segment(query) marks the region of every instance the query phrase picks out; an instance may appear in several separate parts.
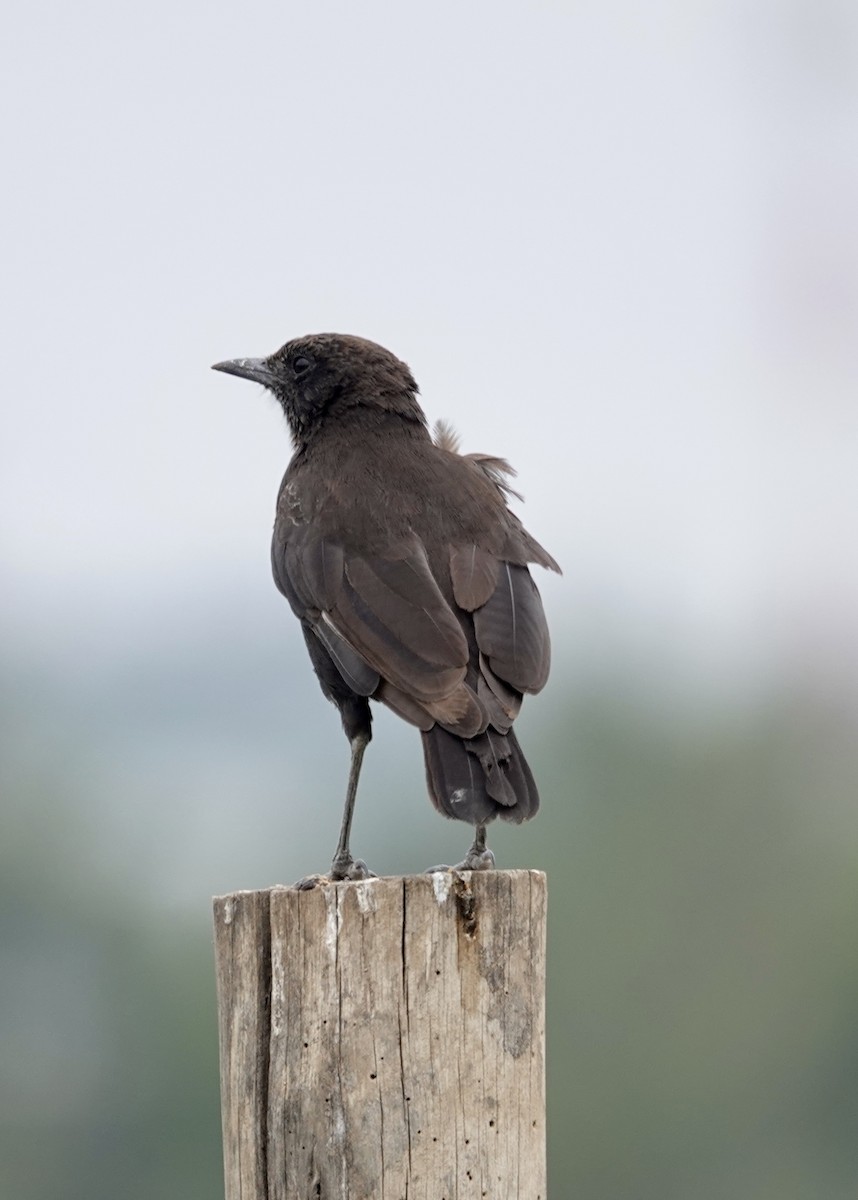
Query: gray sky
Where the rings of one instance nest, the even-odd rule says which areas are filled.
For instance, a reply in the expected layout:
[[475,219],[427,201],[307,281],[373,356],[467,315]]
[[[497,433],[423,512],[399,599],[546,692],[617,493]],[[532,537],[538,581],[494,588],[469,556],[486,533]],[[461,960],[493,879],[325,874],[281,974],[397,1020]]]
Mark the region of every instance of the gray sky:
[[207,369],[221,358],[268,353],[289,337],[324,329],[358,333],[385,343],[414,368],[429,417],[450,417],[468,448],[507,454],[519,471],[527,524],[566,567],[565,580],[541,579],[553,621],[562,627],[585,604],[645,622],[659,637],[696,645],[713,670],[757,652],[841,659],[855,652],[856,384],[858,380],[858,19],[854,5],[836,2],[496,4],[138,4],[18,4],[7,20],[2,80],[7,176],[2,195],[4,384],[2,446],[3,539],[12,633],[73,637],[83,623],[169,620],[170,606],[204,588],[268,589],[267,545],[277,484],[290,452],[281,416],[263,394]]

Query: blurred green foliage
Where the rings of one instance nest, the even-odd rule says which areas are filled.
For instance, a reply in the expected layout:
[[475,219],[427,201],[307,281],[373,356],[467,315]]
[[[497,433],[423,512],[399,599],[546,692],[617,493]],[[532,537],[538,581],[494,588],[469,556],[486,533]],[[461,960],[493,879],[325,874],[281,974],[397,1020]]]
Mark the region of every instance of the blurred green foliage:
[[121,1195],[136,1200],[154,1196],[215,1197],[222,1193],[218,1138],[219,1120],[216,1023],[210,948],[204,922],[136,911],[122,891],[94,888],[92,878],[76,875],[71,830],[66,830],[71,858],[44,863],[35,844],[6,843],[0,856],[0,1025],[4,1049],[0,1101],[0,1196],[84,1200]]
[[[521,829],[497,829],[493,842],[502,864],[543,866],[549,873],[549,1137],[551,1194],[585,1200],[797,1200],[854,1197],[858,1183],[858,953],[858,820],[854,807],[858,739],[849,706],[792,680],[759,694],[672,704],[619,675],[565,690],[561,679],[532,709],[523,739],[540,781],[545,806],[537,821]],[[133,742],[108,688],[91,687],[85,711],[58,696],[48,677],[5,696],[13,739],[5,756],[6,828],[0,846],[0,1030],[3,1046],[0,1109],[0,1195],[21,1200],[113,1200],[117,1196],[209,1200],[222,1194],[216,1028],[208,894],[200,884],[193,904],[143,889],[117,857],[122,838],[112,823],[129,799],[107,791],[95,760]],[[361,811],[361,853],[374,846],[410,864],[414,825],[423,821],[449,848],[458,828],[439,822],[419,792],[401,799],[408,816],[394,836],[387,830],[397,754],[408,754],[419,782],[418,740],[403,728],[403,742],[374,752],[387,792]],[[164,796],[150,795],[150,819],[165,830],[165,856],[181,872],[181,848],[171,844],[168,808],[177,804],[165,756]],[[161,678],[174,736],[208,724],[174,699],[194,689],[170,684],[171,666]],[[315,743],[283,741],[284,758],[324,754],[338,733],[334,716],[319,709]],[[209,820],[228,847],[232,830],[216,805]],[[247,797],[235,820],[255,823],[250,766]],[[316,816],[332,841],[337,820],[333,805]],[[183,844],[191,862],[191,846],[214,834],[198,825]],[[224,755],[210,714],[209,756]],[[251,843],[270,840],[269,826],[249,829]],[[232,695],[252,695],[258,673]],[[237,874],[220,888],[249,884]]]

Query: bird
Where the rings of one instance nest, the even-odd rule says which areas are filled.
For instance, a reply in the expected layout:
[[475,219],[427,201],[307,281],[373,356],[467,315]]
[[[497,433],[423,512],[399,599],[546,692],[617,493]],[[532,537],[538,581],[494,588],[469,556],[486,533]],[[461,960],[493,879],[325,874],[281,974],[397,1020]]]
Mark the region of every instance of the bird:
[[526,530],[508,506],[514,472],[506,460],[487,454],[461,454],[453,429],[441,422],[430,432],[410,367],[381,345],[354,335],[323,333],[293,338],[267,358],[240,358],[215,363],[212,369],[262,384],[282,406],[294,449],[277,496],[271,553],[274,581],[300,622],[309,657],[324,695],[337,707],[352,752],[340,834],[328,876],[307,879],[360,880],[373,876],[363,859],[354,859],[349,845],[361,764],[372,735],[370,701],[382,703],[421,732],[429,797],[440,814],[474,826],[473,841],[464,859],[451,870],[491,870],[496,860],[487,845],[487,825],[497,817],[517,824],[533,817],[539,806],[538,788],[512,728],[525,694],[538,693],[546,683],[550,664],[550,638],[540,594],[528,570],[530,563],[560,573],[557,562]]

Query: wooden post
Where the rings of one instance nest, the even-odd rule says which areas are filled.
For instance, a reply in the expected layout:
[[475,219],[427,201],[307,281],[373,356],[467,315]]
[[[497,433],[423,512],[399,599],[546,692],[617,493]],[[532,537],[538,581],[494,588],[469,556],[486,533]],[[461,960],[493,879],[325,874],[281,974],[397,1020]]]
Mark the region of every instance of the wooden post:
[[544,988],[546,887],[544,873],[520,870],[387,878],[326,885],[307,891],[282,888],[228,895],[214,900],[226,1200],[545,1200]]

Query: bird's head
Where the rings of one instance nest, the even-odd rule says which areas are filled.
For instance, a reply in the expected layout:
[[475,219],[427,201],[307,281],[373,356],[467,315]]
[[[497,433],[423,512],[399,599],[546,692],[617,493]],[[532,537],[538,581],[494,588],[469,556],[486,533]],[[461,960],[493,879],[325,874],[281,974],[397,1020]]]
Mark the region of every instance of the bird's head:
[[305,444],[317,429],[328,420],[358,407],[396,414],[425,427],[425,418],[416,397],[417,385],[408,367],[380,345],[355,336],[325,333],[306,336],[288,342],[267,358],[243,358],[214,364],[213,369],[232,374],[261,383],[273,393],[283,408],[296,445]]

